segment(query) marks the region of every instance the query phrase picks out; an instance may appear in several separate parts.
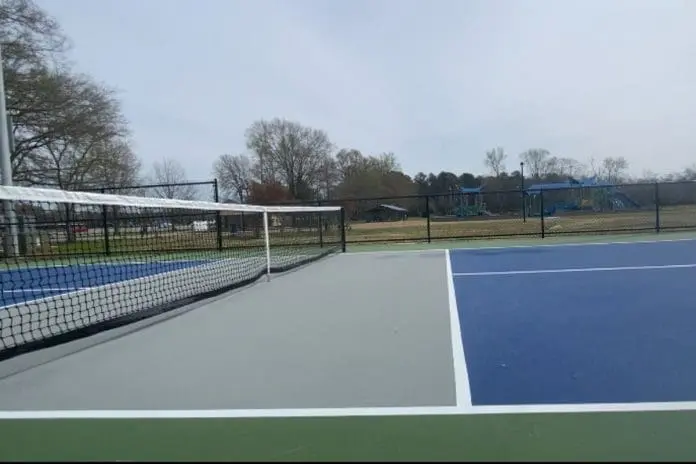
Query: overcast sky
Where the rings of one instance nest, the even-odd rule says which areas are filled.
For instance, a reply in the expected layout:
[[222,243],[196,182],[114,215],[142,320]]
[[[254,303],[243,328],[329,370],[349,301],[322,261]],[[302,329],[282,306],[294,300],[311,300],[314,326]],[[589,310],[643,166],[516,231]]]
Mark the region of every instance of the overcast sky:
[[518,154],[528,148],[547,148],[554,154],[583,160],[621,155],[629,159],[632,173],[675,171],[696,162],[696,0],[450,0],[313,0],[42,0],[38,3],[58,19],[75,44],[71,56],[77,69],[118,88],[134,134],[135,149],[149,170],[153,161],[169,156],[182,162],[191,180],[209,180],[214,160],[222,153],[244,153],[244,131],[255,119],[281,117],[326,130],[337,147],[357,148],[365,153],[394,152],[409,175],[421,171],[484,172],[482,158],[487,149],[501,145],[509,155],[508,168],[512,171],[519,163]]

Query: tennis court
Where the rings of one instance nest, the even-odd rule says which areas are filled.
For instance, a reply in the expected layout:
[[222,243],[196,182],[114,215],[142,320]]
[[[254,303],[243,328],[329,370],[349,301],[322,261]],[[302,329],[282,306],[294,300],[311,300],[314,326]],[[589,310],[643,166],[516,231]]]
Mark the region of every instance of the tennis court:
[[65,345],[47,349],[55,354],[49,361],[0,379],[0,457],[10,459],[272,459],[276,460],[423,459],[695,459],[696,343],[692,334],[696,322],[689,290],[696,273],[695,239],[647,242],[411,250],[338,254],[273,279],[229,293],[137,330],[123,327],[117,335],[76,351]]
[[[234,253],[216,253],[214,257],[206,259],[170,259],[158,261],[122,261],[70,264],[62,265],[58,264],[27,266],[19,268],[0,271],[0,283],[2,290],[0,294],[0,309],[14,305],[53,296],[65,296],[77,291],[86,291],[99,287],[122,283],[127,285],[128,281],[138,282],[143,278],[167,274],[176,271],[188,269],[194,272],[196,268],[203,269],[219,264],[238,269],[258,268],[266,265],[265,257],[260,255],[256,257],[236,257]],[[302,261],[308,257],[293,249],[292,253],[271,256],[272,266],[283,266],[296,261]]]
[[93,263],[56,266],[43,266],[29,267],[0,271],[0,282],[2,289],[0,296],[0,308],[11,305],[57,295],[62,295],[81,290],[85,290],[98,286],[140,278],[210,263],[206,260],[181,260],[179,261],[115,263]]
[[[104,228],[68,243],[41,243],[25,229],[23,252],[4,245],[0,274],[0,460],[170,460],[659,459],[696,459],[696,371],[689,286],[696,271],[696,241],[690,236],[660,234],[660,240],[543,245],[454,243],[398,245],[346,253],[345,211],[339,207],[287,207],[223,204],[0,186],[4,212],[28,215],[36,226],[65,227],[69,220],[87,224],[124,222],[142,225],[161,219],[178,225],[170,250],[154,239],[137,241]],[[186,225],[195,220],[215,224],[215,234],[198,235]],[[116,237],[125,247],[109,249]],[[13,233],[10,221],[2,229]]]
[[696,324],[689,288],[696,277],[696,241],[676,241],[671,242],[457,251],[451,252],[452,270],[473,405],[575,405],[632,403],[639,409],[641,403],[696,402],[696,342],[692,329]]

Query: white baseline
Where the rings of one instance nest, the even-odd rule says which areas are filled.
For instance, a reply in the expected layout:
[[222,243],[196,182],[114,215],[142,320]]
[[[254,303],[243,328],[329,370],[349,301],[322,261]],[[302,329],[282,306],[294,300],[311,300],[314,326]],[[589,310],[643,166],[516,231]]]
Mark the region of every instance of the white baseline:
[[696,410],[696,402],[650,402],[646,403],[614,403],[527,405],[475,406],[465,408],[455,406],[411,407],[330,408],[296,409],[234,409],[172,410],[86,410],[0,411],[0,420],[55,419],[159,419],[260,418],[319,417],[388,416],[418,416],[512,414],[577,413],[600,412],[637,412],[660,411],[683,411]]

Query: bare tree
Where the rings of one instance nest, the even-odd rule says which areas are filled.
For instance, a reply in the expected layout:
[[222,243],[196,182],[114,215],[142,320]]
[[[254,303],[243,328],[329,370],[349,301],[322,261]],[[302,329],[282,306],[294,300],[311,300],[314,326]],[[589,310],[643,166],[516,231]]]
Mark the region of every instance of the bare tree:
[[336,164],[336,168],[338,172],[339,182],[344,180],[365,166],[366,160],[360,151],[355,149],[342,149],[335,155]]
[[[110,170],[111,174],[104,177],[114,178],[117,154],[104,148],[119,141],[126,146],[127,125],[113,91],[83,75],[72,73],[65,55],[69,44],[58,23],[31,0],[3,0],[0,4],[0,41],[3,47],[3,63],[7,108],[12,118],[15,148],[11,154],[13,177],[21,184],[45,184],[67,189],[80,189],[94,184],[96,172]],[[73,212],[70,206],[65,207],[65,219],[68,241],[73,239],[70,224]],[[135,167],[137,160],[132,153],[131,167]],[[125,167],[120,165],[119,170],[125,172]]]
[[686,181],[695,181],[696,179],[696,165],[692,165],[686,168],[685,168],[683,172],[678,176],[679,180]]
[[484,163],[487,168],[492,172],[495,177],[499,177],[501,173],[505,170],[504,164],[507,157],[504,151],[501,147],[497,147],[493,149],[488,151],[487,151],[485,156]]
[[[109,92],[86,79],[73,76],[63,76],[63,85],[60,89],[60,95],[67,94],[72,96],[69,104],[60,108],[62,121],[54,122],[59,126],[71,130],[56,130],[42,147],[36,147],[24,160],[24,180],[35,184],[50,185],[69,190],[78,190],[88,187],[90,176],[100,164],[107,164],[111,161],[98,148],[114,139],[125,135],[127,131],[117,102],[111,98]],[[74,240],[72,225],[74,210],[74,204],[65,204],[65,224],[68,241]]]
[[57,65],[64,64],[63,54],[69,49],[69,41],[62,31],[58,22],[30,0],[1,0],[0,5],[0,42],[2,42],[3,62],[5,72],[11,74],[36,67],[42,67],[48,62]]
[[88,183],[98,188],[103,188],[108,192],[126,194],[132,191],[126,187],[136,187],[140,182],[142,163],[132,150],[127,139],[120,138],[118,139],[111,139],[96,145],[93,150],[95,154],[100,160],[88,174]]
[[213,170],[215,177],[219,180],[222,191],[228,196],[233,195],[238,202],[245,203],[248,199],[252,178],[252,167],[250,159],[244,155],[237,155],[223,154],[215,161]]
[[520,155],[521,159],[525,164],[527,171],[531,177],[541,178],[547,173],[550,154],[546,149],[529,149]]
[[153,170],[152,181],[159,185],[153,189],[156,196],[161,198],[185,200],[192,200],[196,198],[196,191],[192,185],[187,185],[187,179],[184,168],[175,160],[165,158],[160,162],[153,163]]
[[326,157],[322,166],[319,182],[319,192],[322,199],[331,199],[335,190],[339,183],[340,179],[340,173],[338,169],[336,159],[330,157]]
[[589,159],[589,170],[592,176],[597,178],[601,178],[603,175],[603,168],[602,163],[598,162],[596,158],[594,156]]
[[65,53],[69,48],[69,43],[57,21],[30,0],[1,0],[0,5],[0,40],[3,46],[3,63],[8,111],[12,117],[15,148],[11,156],[14,179],[21,184],[46,184],[67,188],[81,188],[89,185],[91,174],[112,163],[105,156],[114,151],[99,148],[113,143],[126,144],[127,127],[114,91],[84,75],[72,73]]
[[622,181],[628,167],[628,162],[622,155],[617,157],[608,157],[604,159],[602,163],[603,171],[603,176],[609,183],[619,183]]
[[366,158],[366,165],[368,168],[378,172],[383,175],[385,175],[391,172],[401,172],[401,168],[394,153],[389,152],[387,153],[382,153],[379,155]]
[[108,153],[97,149],[100,145],[104,146],[112,141],[126,136],[128,132],[119,104],[111,90],[96,84],[87,77],[67,74],[58,74],[54,77],[59,84],[55,89],[56,95],[63,104],[55,107],[56,118],[52,122],[52,132],[41,147],[35,146],[21,161],[15,168],[15,175],[22,180],[36,184],[55,185],[62,189],[79,189],[87,186],[89,174],[100,163],[110,163],[103,155]]
[[13,133],[15,140],[15,149],[11,156],[14,174],[22,165],[22,161],[36,149],[45,147],[48,142],[55,139],[56,121],[61,119],[62,115],[56,109],[62,106],[63,100],[58,91],[57,81],[52,70],[65,68],[64,52],[68,50],[68,42],[55,19],[47,14],[33,2],[28,0],[3,0],[0,4],[0,40],[2,47],[7,109],[13,119]]
[[[96,155],[101,159],[88,174],[89,182],[106,193],[125,195],[131,194],[137,191],[135,187],[140,181],[141,162],[133,152],[128,141],[124,139],[113,139],[97,145],[94,149]],[[122,208],[116,205],[112,205],[107,214],[115,235],[120,235],[122,221],[118,220]]]
[[642,174],[641,179],[639,179],[639,182],[650,183],[656,182],[660,181],[660,176],[653,171],[649,169],[645,169]]
[[592,175],[607,182],[614,183],[622,182],[628,168],[628,162],[624,157],[620,156],[618,157],[609,157],[605,158],[600,162],[594,157],[590,158],[590,171]]
[[[417,192],[418,186],[412,179],[401,172],[401,168],[394,153],[389,152],[373,156],[363,156],[358,150],[340,150],[336,156],[336,174],[339,181],[336,190],[339,196],[344,197],[387,196],[392,195],[396,196],[409,195]],[[403,200],[403,206],[408,206]]]
[[584,165],[578,161],[572,158],[562,157],[552,157],[549,161],[548,165],[549,169],[548,170],[560,176],[565,176],[574,177],[583,175],[585,171]]
[[280,181],[286,186],[293,197],[299,199],[309,199],[317,188],[325,161],[330,155],[333,147],[327,135],[324,131],[303,126],[296,122],[276,118],[270,121],[255,121],[246,132],[247,146],[252,152],[254,157],[254,175],[262,183],[269,183],[275,181]]

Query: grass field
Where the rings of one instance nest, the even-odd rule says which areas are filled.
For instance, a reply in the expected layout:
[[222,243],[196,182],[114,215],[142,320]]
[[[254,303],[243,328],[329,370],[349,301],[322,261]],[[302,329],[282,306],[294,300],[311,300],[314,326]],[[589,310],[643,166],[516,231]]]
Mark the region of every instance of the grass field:
[[[221,242],[223,249],[238,250],[262,248],[266,245],[263,236],[251,232],[245,235],[222,233],[219,238],[216,231],[195,232],[187,230],[172,232],[154,232],[144,236],[136,233],[113,235],[109,237],[108,249],[110,253],[117,254],[145,252],[165,253],[181,251],[217,251]],[[85,234],[78,235],[74,241],[42,240],[42,245],[34,250],[33,256],[80,255],[92,254],[99,255],[107,255],[107,248],[103,230],[95,230]],[[278,246],[291,246],[318,245],[320,241],[318,231],[289,229],[271,231],[271,244]],[[334,229],[324,233],[323,240],[327,243],[335,243],[340,240],[339,231]]]
[[[656,212],[652,208],[637,211],[608,213],[589,213],[565,214],[544,219],[544,233],[549,235],[569,233],[584,234],[596,232],[604,233],[625,231],[630,232],[655,230],[656,222]],[[539,217],[527,218],[525,223],[520,217],[486,217],[444,222],[430,221],[430,235],[432,239],[459,238],[489,238],[497,236],[510,236],[541,235],[541,222]],[[410,218],[404,221],[363,223],[353,222],[346,234],[347,242],[406,240],[427,240],[427,220],[423,218]],[[674,228],[689,228],[696,227],[696,206],[664,208],[660,209],[660,227],[665,229]]]

